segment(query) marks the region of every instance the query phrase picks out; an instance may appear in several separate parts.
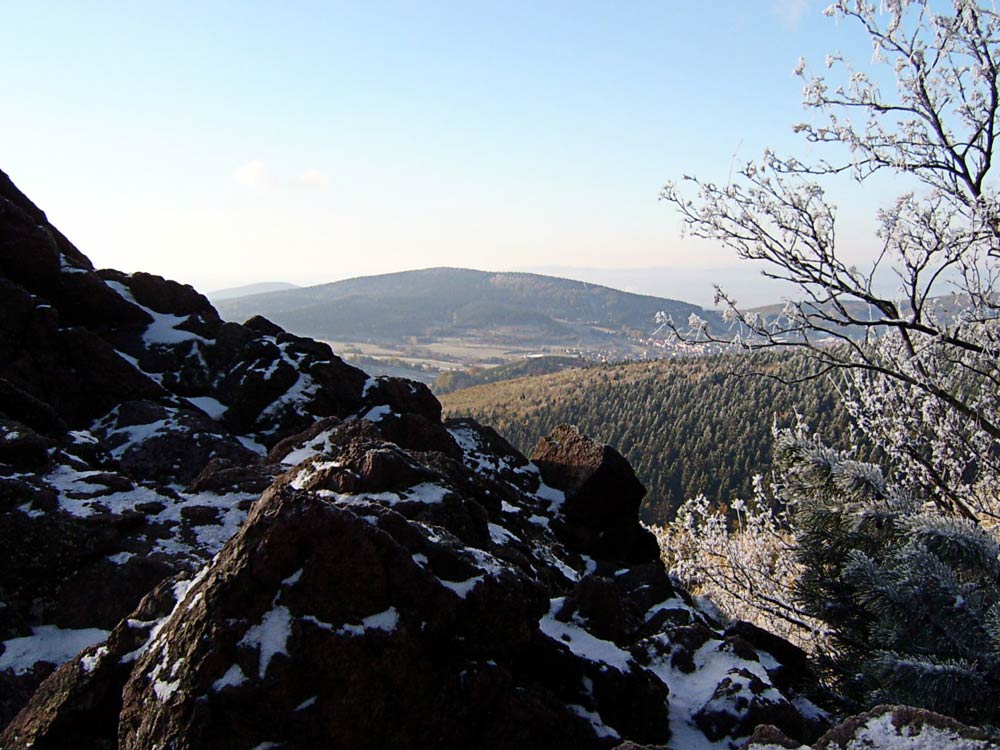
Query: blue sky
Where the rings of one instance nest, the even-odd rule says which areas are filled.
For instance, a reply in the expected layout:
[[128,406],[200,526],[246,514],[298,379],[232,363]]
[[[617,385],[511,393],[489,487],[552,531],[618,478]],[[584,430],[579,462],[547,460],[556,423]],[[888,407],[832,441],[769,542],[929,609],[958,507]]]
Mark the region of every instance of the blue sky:
[[822,16],[823,0],[721,0],[714,2],[306,3],[7,3],[4,9],[4,95],[0,104],[0,166],[98,266],[157,272],[207,289],[265,280],[319,283],[349,276],[439,265],[500,269],[564,266],[636,268],[655,266],[705,267],[734,263],[726,251],[680,237],[678,220],[656,197],[662,184],[687,172],[724,180],[735,162],[756,157],[765,146],[804,152],[790,128],[805,117],[800,105],[801,81],[791,74],[800,54],[818,63],[833,49],[865,61],[871,52],[863,36]]

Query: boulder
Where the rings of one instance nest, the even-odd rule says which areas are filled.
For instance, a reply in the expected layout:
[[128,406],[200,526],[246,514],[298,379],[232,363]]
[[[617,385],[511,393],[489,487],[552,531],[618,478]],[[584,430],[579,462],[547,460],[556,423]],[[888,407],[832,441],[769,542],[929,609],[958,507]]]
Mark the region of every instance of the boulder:
[[184,591],[187,580],[170,579],[161,583],[146,595],[131,614],[118,625],[104,642],[85,650],[55,671],[31,697],[27,705],[0,735],[0,747],[39,750],[102,750],[116,746],[122,691],[132,669],[134,660],[148,645],[152,635],[176,606],[178,594]]
[[217,494],[226,494],[236,492],[259,494],[273,481],[276,473],[256,462],[248,464],[221,457],[215,457],[208,462],[204,468],[185,490],[191,493],[211,492]]
[[0,416],[19,422],[42,434],[52,437],[60,436],[68,432],[68,427],[51,406],[45,402],[31,395],[4,378],[0,377]]
[[[119,736],[120,748],[184,745],[194,735],[205,745],[219,748],[252,746],[276,740],[293,749],[327,744],[359,748],[494,747],[496,732],[505,733],[515,721],[524,747],[570,747],[586,739],[584,728],[555,700],[520,691],[507,666],[497,662],[507,650],[525,649],[545,599],[520,591],[491,604],[493,595],[484,590],[479,597],[458,598],[415,558],[402,541],[351,513],[288,487],[269,489],[244,527],[209,572],[191,589],[181,617],[171,618],[138,663],[124,691]],[[493,631],[486,638],[469,628],[461,609],[481,609],[487,606]],[[442,660],[438,650],[448,643],[449,658]]]
[[597,442],[582,434],[577,427],[569,425],[558,426],[550,435],[540,438],[530,458],[538,467],[546,483],[566,493],[564,511],[568,519],[576,524],[593,529],[602,530],[619,522],[636,521],[645,489],[624,457],[612,447]]
[[789,736],[802,742],[815,736],[826,727],[826,722],[818,721],[814,723],[785,697],[759,675],[745,668],[731,669],[719,682],[708,701],[694,715],[694,720],[709,740],[718,741],[730,736],[749,736],[760,724],[772,724]]
[[242,465],[254,464],[259,456],[239,441],[216,422],[198,411],[171,407],[152,401],[144,400],[123,402],[94,425],[93,431],[128,474],[153,482],[186,484],[195,479],[213,459],[222,459]]
[[561,509],[565,522],[560,535],[570,546],[590,555],[632,563],[648,562],[659,558],[659,546],[653,534],[638,522],[638,510],[645,491],[629,464],[619,452],[584,435],[575,426],[563,425],[538,441],[531,457],[546,484],[563,492],[565,497]]

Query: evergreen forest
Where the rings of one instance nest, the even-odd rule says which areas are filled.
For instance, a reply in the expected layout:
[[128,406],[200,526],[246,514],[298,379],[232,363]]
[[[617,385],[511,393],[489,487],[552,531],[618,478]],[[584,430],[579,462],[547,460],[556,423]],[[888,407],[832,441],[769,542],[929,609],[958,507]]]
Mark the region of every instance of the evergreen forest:
[[[495,427],[528,455],[539,438],[561,423],[575,424],[588,434],[617,448],[629,461],[648,490],[643,506],[644,521],[659,524],[669,522],[682,502],[702,494],[722,508],[736,498],[749,498],[754,474],[766,474],[772,458],[771,424],[791,425],[797,414],[808,415],[808,426],[830,444],[848,448],[855,440],[832,380],[817,373],[814,363],[802,356],[774,351],[755,355],[733,354],[596,365],[540,376],[518,378],[455,391],[440,396],[448,416],[471,416]],[[871,449],[859,442],[854,453],[862,460],[873,458]]]

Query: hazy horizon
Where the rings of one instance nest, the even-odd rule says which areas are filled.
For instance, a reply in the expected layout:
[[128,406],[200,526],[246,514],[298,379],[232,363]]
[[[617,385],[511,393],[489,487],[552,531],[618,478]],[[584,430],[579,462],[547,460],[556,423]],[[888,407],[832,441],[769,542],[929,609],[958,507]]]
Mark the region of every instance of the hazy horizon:
[[[821,71],[826,53],[838,49],[863,65],[871,56],[865,35],[822,16],[825,0],[724,1],[709,5],[513,3],[502,6],[314,3],[285,7],[262,3],[123,7],[108,3],[13,4],[5,11],[6,41],[0,57],[8,74],[0,128],[0,166],[98,266],[156,273],[210,290],[278,279],[299,284],[430,266],[617,269],[729,267],[734,254],[708,243],[681,237],[678,216],[657,198],[663,184],[691,173],[721,182],[765,148],[816,155],[791,129],[802,118],[801,83],[792,73],[801,54]],[[865,196],[848,183],[834,197],[843,209],[844,255],[853,263],[871,258],[874,209],[890,194],[878,185]]]
[[[749,264],[730,266],[691,268],[675,268],[667,266],[630,268],[594,268],[563,266],[532,266],[503,269],[485,267],[472,269],[491,273],[495,272],[530,273],[592,283],[631,293],[660,297],[691,303],[707,308],[715,308],[715,284],[719,286],[744,306],[755,307],[776,303],[794,291],[794,287],[761,277],[756,268]],[[280,289],[258,291],[258,287],[290,284],[289,288],[299,288],[329,284],[356,278],[352,275],[320,280],[314,279],[310,284],[293,284],[282,279],[275,279],[243,285],[202,290],[209,298],[220,299],[276,291]],[[420,269],[403,269],[385,273],[397,273]]]

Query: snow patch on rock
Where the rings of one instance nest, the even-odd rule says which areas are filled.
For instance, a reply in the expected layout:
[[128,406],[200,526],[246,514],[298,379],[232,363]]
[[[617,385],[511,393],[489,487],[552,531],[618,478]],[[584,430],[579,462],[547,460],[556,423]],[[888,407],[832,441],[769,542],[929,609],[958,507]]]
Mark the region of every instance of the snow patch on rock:
[[612,667],[623,673],[627,672],[633,663],[631,655],[612,642],[595,637],[587,631],[577,622],[564,622],[556,618],[556,614],[562,607],[566,597],[559,597],[551,600],[550,611],[538,621],[540,629],[548,638],[567,647],[576,655],[592,662]]
[[238,644],[259,648],[259,678],[264,679],[269,663],[276,654],[288,655],[286,651],[288,640],[291,634],[291,614],[288,608],[284,606],[276,606],[264,615],[260,623],[250,628]]
[[0,671],[13,670],[15,674],[27,674],[37,662],[48,663],[58,666],[69,661],[81,651],[104,641],[109,636],[109,631],[95,628],[75,629],[64,629],[54,625],[40,625],[32,628],[32,635],[3,641],[4,650],[0,657]]

